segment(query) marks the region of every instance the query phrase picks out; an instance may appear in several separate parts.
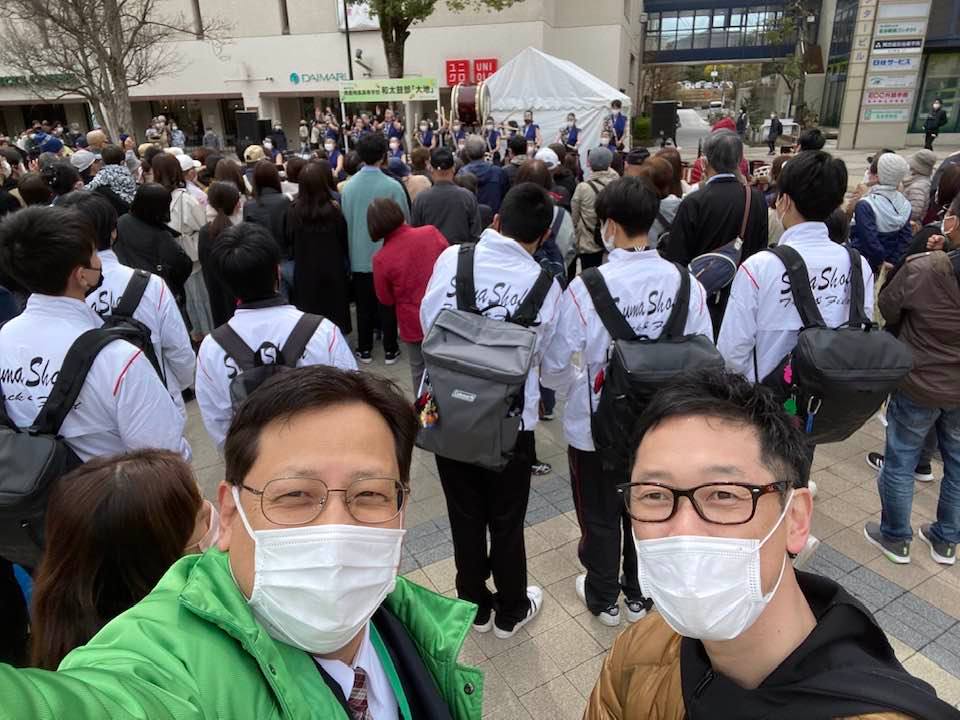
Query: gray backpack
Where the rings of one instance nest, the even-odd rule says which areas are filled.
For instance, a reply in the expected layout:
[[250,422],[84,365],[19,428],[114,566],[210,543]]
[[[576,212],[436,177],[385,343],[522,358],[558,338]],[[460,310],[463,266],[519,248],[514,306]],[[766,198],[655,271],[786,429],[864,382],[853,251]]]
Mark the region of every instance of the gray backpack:
[[537,333],[531,328],[553,283],[552,277],[544,270],[515,311],[504,321],[485,317],[482,310],[477,308],[474,278],[474,244],[462,244],[459,249],[456,283],[457,308],[443,308],[421,344],[429,393],[436,405],[437,420],[428,427],[421,427],[417,439],[418,446],[439,456],[495,470],[502,470],[511,459],[522,423],[525,383],[533,362]]
[[[232,406],[235,410],[262,384],[272,376],[296,368],[298,361],[304,353],[307,345],[325,318],[321,316],[304,313],[298,320],[284,344],[283,348],[279,350],[270,343],[264,343],[255,351],[249,347],[230,325],[226,323],[215,329],[211,335],[224,351],[237,364],[239,371],[230,381],[229,390]],[[275,358],[264,357],[271,348],[277,353]]]

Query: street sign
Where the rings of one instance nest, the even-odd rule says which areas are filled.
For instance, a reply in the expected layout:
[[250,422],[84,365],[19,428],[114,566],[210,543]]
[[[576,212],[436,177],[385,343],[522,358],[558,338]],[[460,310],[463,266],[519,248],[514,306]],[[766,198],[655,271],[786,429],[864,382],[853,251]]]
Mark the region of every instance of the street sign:
[[340,83],[340,97],[342,102],[393,102],[437,100],[439,96],[438,82],[436,78],[421,77],[411,77],[399,79],[371,79],[350,81]]
[[893,70],[918,70],[921,63],[921,56],[906,56],[904,57],[874,57],[870,59],[869,66],[870,70],[888,71]]
[[922,38],[911,38],[913,39],[891,40],[874,40],[873,45],[873,55],[892,54],[897,54],[921,51],[924,43]]
[[910,36],[921,36],[925,35],[925,23],[921,21],[906,21],[904,22],[884,22],[878,23],[876,31],[876,37],[882,37],[899,36],[903,35]]
[[864,102],[865,105],[912,105],[914,93],[913,89],[881,89],[879,90],[868,90],[865,95]]

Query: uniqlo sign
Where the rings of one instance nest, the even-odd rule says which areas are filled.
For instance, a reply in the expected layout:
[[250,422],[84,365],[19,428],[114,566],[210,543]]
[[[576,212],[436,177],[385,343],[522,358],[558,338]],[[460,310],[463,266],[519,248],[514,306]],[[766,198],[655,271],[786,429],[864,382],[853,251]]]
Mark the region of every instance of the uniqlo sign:
[[474,59],[474,80],[477,84],[486,80],[496,72],[498,68],[498,60],[495,58]]
[[466,59],[458,60],[446,60],[446,81],[447,85],[452,86],[458,84],[470,84],[470,61]]

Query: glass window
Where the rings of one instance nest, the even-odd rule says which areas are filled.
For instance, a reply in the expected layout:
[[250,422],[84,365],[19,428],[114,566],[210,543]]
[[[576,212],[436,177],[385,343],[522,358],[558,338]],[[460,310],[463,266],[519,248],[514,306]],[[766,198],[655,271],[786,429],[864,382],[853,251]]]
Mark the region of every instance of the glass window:
[[740,29],[735,28],[728,31],[727,47],[738,47],[742,46],[742,42],[743,34]]
[[654,52],[658,51],[659,47],[659,34],[655,33],[648,33],[646,39],[646,52]]
[[721,28],[726,26],[729,13],[729,11],[725,9],[714,10],[713,21],[713,28]]
[[743,8],[736,8],[731,11],[730,17],[729,26],[732,27],[742,26],[744,21],[745,9]]
[[713,30],[711,34],[710,46],[713,48],[722,48],[726,46],[726,36],[727,34],[725,30]]
[[751,12],[747,14],[747,19],[746,26],[749,28],[756,28],[760,23],[760,13],[756,12]]
[[934,98],[939,97],[948,116],[948,123],[942,128],[942,132],[957,132],[957,128],[960,123],[960,53],[928,54],[922,77],[922,83],[916,104],[910,132],[923,132],[923,123],[930,110]]
[[697,30],[705,30],[709,28],[711,14],[709,10],[705,11],[697,11],[697,14],[694,21],[694,28]]
[[672,32],[676,31],[678,21],[676,12],[664,12],[662,15],[662,27],[661,29],[667,32]]
[[654,13],[649,16],[649,23],[648,30],[653,31],[658,31],[660,28],[660,13]]

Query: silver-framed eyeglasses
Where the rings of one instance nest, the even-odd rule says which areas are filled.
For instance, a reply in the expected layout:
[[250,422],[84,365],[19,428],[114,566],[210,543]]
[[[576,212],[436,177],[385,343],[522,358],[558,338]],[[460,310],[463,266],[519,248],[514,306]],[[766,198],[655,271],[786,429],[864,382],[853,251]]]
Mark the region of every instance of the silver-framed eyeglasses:
[[349,513],[357,522],[368,524],[382,524],[394,519],[401,513],[410,491],[396,478],[367,477],[356,479],[345,489],[329,489],[322,480],[306,477],[283,477],[270,480],[261,491],[243,484],[239,487],[259,497],[263,516],[273,524],[290,526],[309,524],[319,517],[332,493],[343,493],[343,499]]
[[687,498],[701,519],[707,522],[720,525],[743,525],[753,519],[759,499],[766,494],[786,491],[789,483],[785,481],[779,481],[761,486],[735,483],[711,483],[684,490],[674,488],[658,483],[629,483],[618,485],[617,489],[623,496],[628,514],[636,521],[654,523],[665,522],[673,518],[677,511],[681,497]]

